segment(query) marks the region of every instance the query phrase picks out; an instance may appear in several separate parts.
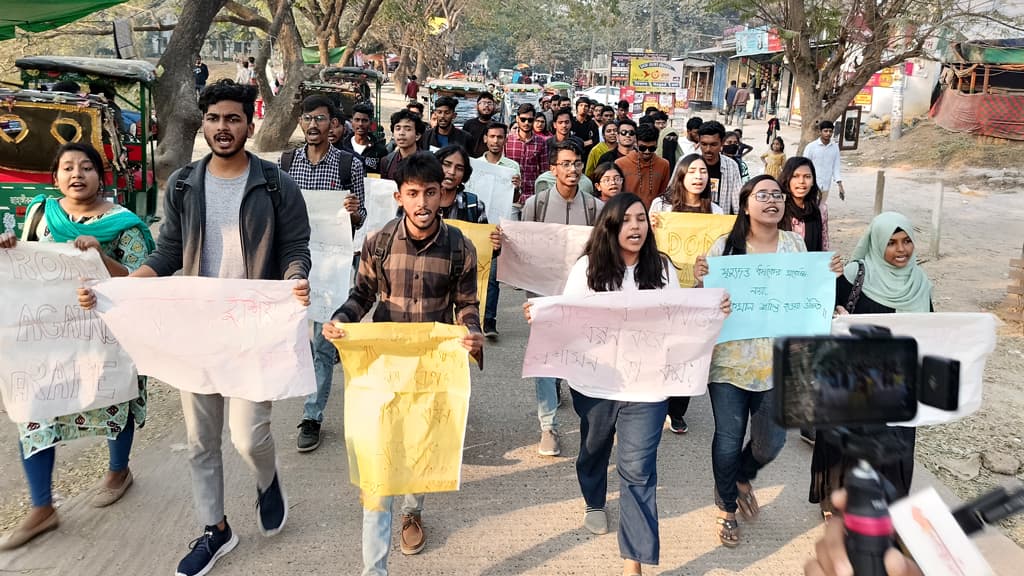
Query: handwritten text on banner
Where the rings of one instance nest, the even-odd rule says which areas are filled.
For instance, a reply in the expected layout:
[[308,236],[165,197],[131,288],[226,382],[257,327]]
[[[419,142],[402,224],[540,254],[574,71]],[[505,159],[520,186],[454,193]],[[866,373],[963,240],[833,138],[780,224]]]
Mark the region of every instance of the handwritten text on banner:
[[465,327],[436,323],[360,323],[342,325],[347,337],[335,341],[345,373],[345,430],[351,482],[362,489],[365,495],[380,496],[457,490],[460,485],[462,452],[468,414],[470,391],[468,353],[459,341],[468,333]]
[[558,377],[566,379],[574,389],[592,397],[611,398],[624,393],[658,396],[686,396],[701,395],[706,391],[712,351],[724,319],[720,306],[724,291],[709,289],[682,289],[599,293],[582,297],[554,297],[533,299],[531,331],[524,359],[523,377]]
[[343,208],[344,195],[342,191],[328,190],[304,190],[303,194],[307,208],[311,228],[310,247],[312,263],[309,280],[311,302],[308,313],[310,318],[318,322],[328,322],[335,311],[347,300],[351,282],[353,246],[350,213]]
[[482,158],[472,158],[470,162],[472,167],[472,177],[466,184],[466,190],[477,195],[480,201],[484,201],[488,222],[499,222],[503,219],[508,219],[512,218],[514,189],[512,178],[516,175],[516,171],[511,168],[490,163]]
[[167,277],[163,278],[116,278],[97,283],[94,287],[97,297],[97,310],[134,360],[142,374],[153,376],[178,389],[199,394],[216,394],[259,402],[308,395],[315,390],[306,308],[293,297],[294,281],[247,280],[193,277]]
[[0,396],[10,419],[15,422],[39,421],[121,403],[135,398],[139,393],[134,365],[113,334],[94,311],[83,310],[78,304],[77,291],[81,278],[107,278],[108,273],[98,253],[93,250],[83,252],[69,245],[37,242],[22,242],[16,248],[0,250],[0,301],[5,304],[0,310]]
[[708,259],[709,273],[704,280],[704,287],[726,288],[732,300],[732,312],[726,321],[718,342],[768,337],[827,334],[830,330],[835,300],[835,275],[829,268],[832,252],[805,252],[801,253],[762,254],[714,257]]
[[676,212],[656,212],[651,214],[652,222],[658,222],[653,228],[657,247],[671,258],[678,271],[680,286],[686,288],[694,286],[693,266],[697,257],[705,255],[717,238],[731,231],[736,217],[731,215],[700,214]]
[[581,255],[591,232],[591,227],[584,226],[502,220],[502,250],[498,259],[498,280],[543,296],[561,295],[570,271]]
[[488,283],[490,276],[490,270],[493,257],[493,250],[489,235],[497,228],[492,224],[482,224],[472,223],[456,220],[444,220],[447,224],[459,228],[469,239],[476,249],[477,259],[477,295],[479,302],[479,309],[482,313],[486,308],[486,304],[488,293]]

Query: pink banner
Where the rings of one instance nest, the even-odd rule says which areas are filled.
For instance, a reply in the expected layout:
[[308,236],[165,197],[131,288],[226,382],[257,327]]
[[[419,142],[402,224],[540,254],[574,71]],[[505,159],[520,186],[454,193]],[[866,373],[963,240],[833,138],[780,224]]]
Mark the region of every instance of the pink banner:
[[584,246],[591,233],[591,227],[585,226],[501,220],[502,248],[498,260],[497,280],[543,296],[561,295],[572,266],[582,254]]

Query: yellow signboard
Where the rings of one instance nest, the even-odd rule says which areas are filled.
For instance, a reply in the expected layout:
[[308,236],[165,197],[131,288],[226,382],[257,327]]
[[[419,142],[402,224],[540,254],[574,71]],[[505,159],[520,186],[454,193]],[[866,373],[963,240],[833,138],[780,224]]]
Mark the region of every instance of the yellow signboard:
[[333,342],[339,351],[345,375],[344,413],[346,442],[351,482],[362,490],[366,503],[383,496],[458,490],[460,482],[460,472],[470,393],[468,352],[460,342],[468,332],[465,327],[438,323],[349,323],[341,325],[347,337]]
[[647,93],[654,92],[668,92],[673,93],[682,87],[683,69],[681,62],[666,61],[643,58],[631,58],[630,66],[629,84],[635,88],[637,92]]
[[869,107],[872,105],[873,93],[873,89],[869,87],[865,87],[860,90],[857,95],[855,95],[853,102],[854,105],[859,106]]
[[680,287],[693,287],[695,283],[693,272],[693,266],[698,256],[705,255],[717,238],[731,231],[736,217],[732,215],[720,215],[673,212],[657,212],[651,214],[656,244],[659,250],[669,256],[678,270]]

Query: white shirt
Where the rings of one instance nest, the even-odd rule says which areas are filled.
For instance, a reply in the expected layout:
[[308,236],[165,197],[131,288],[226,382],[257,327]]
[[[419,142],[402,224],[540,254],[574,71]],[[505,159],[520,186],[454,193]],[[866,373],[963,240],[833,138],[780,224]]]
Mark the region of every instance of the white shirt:
[[369,145],[362,145],[357,142],[354,136],[350,140],[352,148],[358,155],[362,155],[368,146]]
[[[580,297],[596,293],[588,287],[587,274],[589,263],[588,256],[583,255],[575,264],[570,272],[563,292],[564,296]],[[665,401],[668,396],[658,396],[647,394],[630,393],[629,391],[607,396],[603,399],[630,402],[647,402],[651,403]],[[634,278],[635,266],[627,266],[624,272],[621,291],[638,291],[639,289]],[[662,289],[680,289],[674,273],[669,275],[666,261],[663,270],[663,277],[665,284]],[[568,382],[569,386],[572,387],[572,382]]]
[[827,145],[822,144],[820,138],[807,144],[803,152],[804,156],[812,160],[814,166],[817,179],[816,183],[821,190],[826,191],[832,189],[832,182],[842,182],[841,171],[840,152],[836,142],[832,141]]
[[[673,208],[671,204],[667,202],[663,196],[657,196],[652,202],[649,211],[650,213],[663,212],[672,212]],[[712,202],[711,205],[711,214],[719,215],[724,213],[723,209],[716,203]]]

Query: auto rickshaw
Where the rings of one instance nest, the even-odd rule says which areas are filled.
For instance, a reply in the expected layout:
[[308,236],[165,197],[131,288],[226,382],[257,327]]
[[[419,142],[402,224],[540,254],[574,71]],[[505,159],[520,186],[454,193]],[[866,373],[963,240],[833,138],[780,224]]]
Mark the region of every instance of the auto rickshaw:
[[[457,102],[455,113],[454,126],[461,128],[466,121],[477,116],[476,105],[477,99],[481,93],[491,91],[484,83],[454,80],[431,80],[426,83],[427,95],[422,98],[427,104],[427,118],[432,113],[436,100],[443,96],[450,96],[456,98]],[[504,118],[501,107],[498,107],[492,120],[499,122]],[[500,94],[494,94],[495,98],[499,98]]]
[[[106,188],[111,200],[130,209],[147,223],[156,222],[157,186],[153,168],[156,142],[152,95],[156,75],[154,66],[146,61],[53,56],[37,56],[19,59],[14,63],[21,71],[22,89],[0,88],[0,229],[20,232],[28,205],[37,194],[58,195],[57,189],[52,185],[51,164],[59,147],[67,142],[82,142],[92,144],[105,159],[107,176]],[[60,81],[72,81],[79,85],[81,93],[42,91]]]
[[508,84],[503,87],[505,94],[503,105],[505,117],[512,119],[516,113],[520,105],[527,103],[533,104],[536,108],[540,109],[540,101],[543,94],[543,87],[536,84]]
[[[312,94],[319,94],[328,97],[341,111],[346,117],[351,117],[355,105],[364,101],[374,107],[374,113],[371,122],[371,130],[380,141],[384,139],[384,131],[380,121],[380,107],[383,78],[379,72],[369,69],[348,66],[346,67],[327,67],[320,71],[319,79],[301,82],[298,96],[300,100]],[[367,79],[363,81],[364,74]]]

